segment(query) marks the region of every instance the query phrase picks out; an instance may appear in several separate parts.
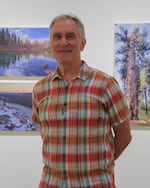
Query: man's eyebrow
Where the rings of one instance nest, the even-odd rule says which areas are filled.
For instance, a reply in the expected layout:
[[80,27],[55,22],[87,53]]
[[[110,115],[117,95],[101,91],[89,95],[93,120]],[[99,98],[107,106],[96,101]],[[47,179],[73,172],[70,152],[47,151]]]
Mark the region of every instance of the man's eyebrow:
[[68,34],[75,35],[75,33],[73,32],[67,32],[69,33],[65,33]]
[[[53,35],[62,35],[62,33],[60,32],[54,32]],[[65,35],[70,34],[74,34],[75,36],[75,32],[68,32],[66,33],[65,34]]]
[[56,33],[53,33],[53,35],[60,35],[62,33],[58,32],[54,32]]

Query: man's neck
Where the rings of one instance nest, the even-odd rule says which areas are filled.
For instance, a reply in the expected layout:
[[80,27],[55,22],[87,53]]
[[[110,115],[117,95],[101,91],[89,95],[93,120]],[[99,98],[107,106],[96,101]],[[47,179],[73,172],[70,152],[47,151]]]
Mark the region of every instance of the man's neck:
[[59,64],[58,69],[59,67],[59,72],[61,77],[68,82],[69,82],[79,74],[81,66],[82,66],[82,61],[78,63],[73,65],[74,64]]

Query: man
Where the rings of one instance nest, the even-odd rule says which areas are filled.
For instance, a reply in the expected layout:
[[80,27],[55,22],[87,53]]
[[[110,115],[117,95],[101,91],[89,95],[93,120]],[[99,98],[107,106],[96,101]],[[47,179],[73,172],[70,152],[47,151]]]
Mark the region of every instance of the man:
[[86,42],[83,23],[76,17],[71,15],[60,15],[53,20],[50,26],[50,36],[52,51],[58,63],[57,69],[44,78],[37,82],[33,90],[33,111],[32,118],[35,123],[39,124],[41,135],[43,142],[43,160],[44,166],[39,188],[115,188],[114,175],[114,161],[120,156],[131,140],[131,136],[129,122],[129,111],[124,97],[115,79],[108,75],[87,65],[87,63],[81,60],[80,52],[84,49]]

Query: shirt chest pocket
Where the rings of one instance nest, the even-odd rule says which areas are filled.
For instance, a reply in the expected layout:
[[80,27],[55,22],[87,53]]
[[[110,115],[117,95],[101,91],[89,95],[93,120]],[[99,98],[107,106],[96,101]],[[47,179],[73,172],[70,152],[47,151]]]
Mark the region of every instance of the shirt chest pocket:
[[39,111],[39,117],[41,121],[44,121],[49,119],[49,115],[51,114],[52,105],[52,101],[50,96],[47,96],[42,99],[41,100],[39,104],[39,109],[38,107]]
[[50,95],[52,96],[47,96],[42,99],[39,104],[39,116],[41,121],[48,121],[49,123],[53,121],[60,120],[62,115],[62,113],[65,109],[66,108],[66,104],[62,98],[60,99],[59,97],[55,96],[54,96]]
[[102,113],[104,109],[103,105],[101,101],[96,99],[95,97],[88,94],[82,95],[81,96],[79,92],[78,98],[73,98],[71,99],[67,108],[68,110],[68,114],[69,112],[72,116],[73,117],[80,118],[78,117],[85,118],[96,119],[100,117],[101,117],[101,113]]

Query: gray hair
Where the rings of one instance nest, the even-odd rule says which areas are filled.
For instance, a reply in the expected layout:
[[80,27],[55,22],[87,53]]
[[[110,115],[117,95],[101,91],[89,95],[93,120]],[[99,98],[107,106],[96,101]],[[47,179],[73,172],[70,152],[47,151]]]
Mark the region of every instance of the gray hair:
[[85,38],[85,31],[84,26],[82,22],[77,16],[70,14],[61,14],[63,15],[56,16],[52,21],[50,25],[50,31],[56,22],[57,21],[63,19],[69,19],[73,20],[76,24],[78,28],[78,29],[81,39]]

